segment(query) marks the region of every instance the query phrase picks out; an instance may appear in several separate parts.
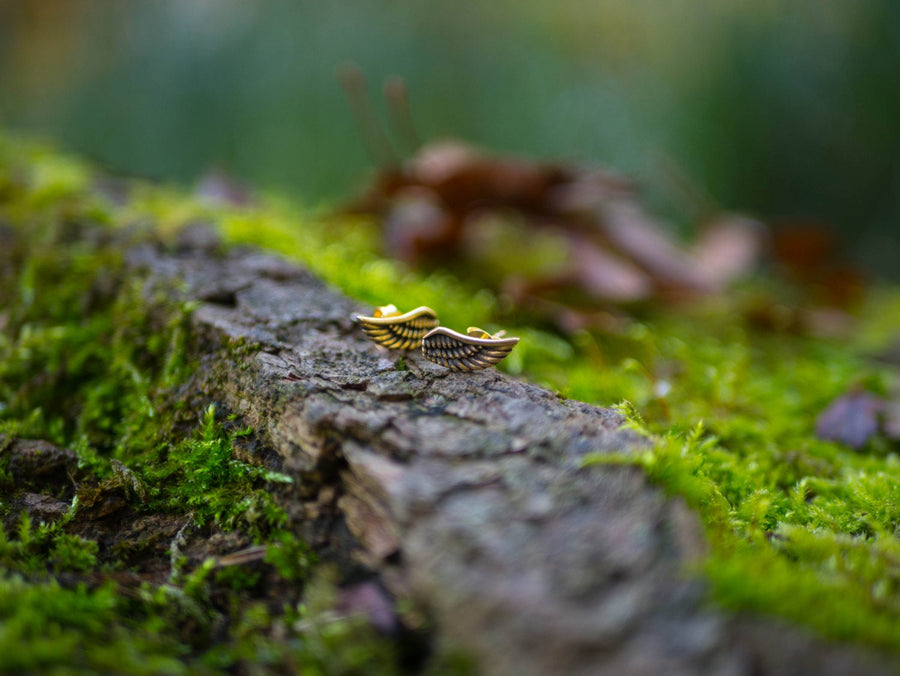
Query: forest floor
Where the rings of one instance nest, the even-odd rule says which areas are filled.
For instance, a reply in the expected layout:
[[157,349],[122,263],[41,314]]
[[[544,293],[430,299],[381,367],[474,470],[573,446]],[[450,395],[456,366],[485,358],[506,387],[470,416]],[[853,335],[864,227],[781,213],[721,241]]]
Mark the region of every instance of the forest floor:
[[[636,466],[668,494],[681,497],[699,516],[708,547],[690,573],[707,582],[717,607],[771,616],[809,628],[822,637],[895,654],[900,650],[900,467],[898,460],[900,289],[871,288],[844,332],[823,335],[752,322],[750,308],[779,297],[780,288],[760,276],[726,296],[682,308],[645,308],[617,332],[581,331],[565,337],[547,327],[518,326],[497,296],[444,273],[419,274],[380,256],[377,229],[369,222],[349,217],[340,222],[303,214],[273,197],[251,206],[211,204],[179,190],[102,176],[81,162],[27,141],[0,139],[0,672],[24,672],[64,668],[139,673],[258,668],[315,673],[394,673],[426,668],[435,673],[470,673],[476,667],[452,649],[435,648],[428,613],[411,603],[380,612],[389,605],[358,568],[338,565],[331,541],[335,516],[316,494],[317,512],[291,510],[285,495],[303,493],[294,476],[258,448],[253,428],[201,388],[192,359],[191,317],[196,304],[179,302],[178,284],[149,296],[127,255],[143,243],[176,252],[211,227],[230,247],[252,244],[293,259],[359,302],[438,306],[445,325],[502,327],[523,339],[502,369],[579,401],[618,408],[630,430],[648,441],[640,452],[588,454],[582,467]],[[822,433],[822,414],[837,401],[837,413],[837,434]],[[234,354],[253,347],[235,343]]]

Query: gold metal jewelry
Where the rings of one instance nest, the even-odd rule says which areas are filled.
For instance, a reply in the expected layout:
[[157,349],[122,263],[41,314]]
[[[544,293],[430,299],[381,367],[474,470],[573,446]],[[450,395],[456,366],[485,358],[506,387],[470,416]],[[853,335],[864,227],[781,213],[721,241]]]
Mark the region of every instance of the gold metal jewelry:
[[358,323],[370,339],[379,344],[392,349],[410,350],[418,348],[422,343],[422,339],[428,331],[438,326],[439,322],[437,315],[434,310],[425,306],[421,306],[407,313],[400,313],[394,304],[375,308],[371,317],[354,314],[351,318]]
[[498,363],[508,355],[519,341],[518,337],[505,338],[505,330],[492,335],[478,327],[469,327],[466,335],[444,327],[437,327],[428,332],[422,340],[422,350],[425,358],[453,370],[460,371],[474,371],[483,369]]

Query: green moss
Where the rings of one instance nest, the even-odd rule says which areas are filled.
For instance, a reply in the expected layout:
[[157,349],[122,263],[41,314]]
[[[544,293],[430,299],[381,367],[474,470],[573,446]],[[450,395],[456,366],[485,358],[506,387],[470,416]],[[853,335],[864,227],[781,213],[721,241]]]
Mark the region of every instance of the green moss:
[[15,570],[31,574],[51,572],[58,574],[65,572],[89,570],[96,565],[97,544],[93,541],[65,533],[61,523],[49,524],[41,523],[35,527],[27,516],[23,514],[12,537],[6,533],[5,529],[0,524],[0,569]]
[[300,581],[307,578],[315,560],[306,545],[288,533],[274,533],[269,540],[265,561],[275,567],[281,577],[290,581]]
[[54,581],[36,584],[24,581],[21,577],[0,572],[0,620],[4,629],[0,632],[0,671],[7,673],[92,673],[175,674],[187,671],[179,656],[185,651],[178,644],[155,632],[145,631],[141,624],[125,613],[114,587],[110,585],[91,590],[81,584],[67,590]]
[[[303,604],[277,616],[260,603],[248,610],[234,630],[242,640],[229,645],[218,646],[206,655],[205,664],[219,668],[252,664],[256,666],[288,671],[302,664],[302,673],[320,676],[333,674],[386,676],[401,673],[397,668],[398,657],[392,644],[382,639],[359,617],[343,617],[333,612],[337,599],[333,576],[326,571],[311,581]],[[266,641],[265,636],[274,626],[289,636],[281,643]]]
[[224,425],[216,420],[216,405],[210,404],[202,414],[198,429],[192,434],[173,444],[162,444],[135,455],[138,481],[142,486],[147,486],[145,499],[148,509],[167,511],[189,509],[197,526],[214,522],[229,530],[240,527],[258,540],[286,522],[287,516],[262,487],[271,482],[290,483],[289,477],[232,458],[235,439],[251,434],[251,429],[233,427],[234,416],[229,416]]

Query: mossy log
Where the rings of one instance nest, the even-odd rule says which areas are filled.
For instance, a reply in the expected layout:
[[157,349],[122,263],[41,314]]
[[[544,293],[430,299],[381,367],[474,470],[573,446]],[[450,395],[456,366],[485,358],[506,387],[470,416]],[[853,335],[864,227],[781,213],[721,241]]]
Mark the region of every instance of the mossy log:
[[239,414],[255,431],[243,451],[296,481],[278,497],[294,520],[303,520],[306,540],[337,566],[373,573],[395,598],[412,598],[433,616],[439,641],[473,654],[485,674],[695,674],[891,673],[890,659],[855,647],[827,642],[804,630],[767,618],[729,615],[710,605],[702,578],[692,570],[706,547],[698,519],[679,499],[667,497],[633,466],[581,466],[586,453],[640,451],[648,442],[625,428],[618,413],[569,400],[491,369],[471,374],[451,372],[410,353],[390,352],[371,343],[351,321],[352,312],[368,310],[292,264],[251,249],[223,250],[209,230],[186,230],[174,250],[143,244],[128,255],[131,273],[144,281],[148,305],[158,309],[158,294],[178,283],[184,300],[194,302],[189,356],[198,363],[194,385],[206,397]]

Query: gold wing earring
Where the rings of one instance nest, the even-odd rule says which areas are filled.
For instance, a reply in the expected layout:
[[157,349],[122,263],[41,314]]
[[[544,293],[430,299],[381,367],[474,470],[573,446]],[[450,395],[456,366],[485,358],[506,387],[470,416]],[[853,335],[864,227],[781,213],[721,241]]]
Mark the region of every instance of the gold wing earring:
[[505,338],[505,332],[501,331],[492,335],[478,327],[469,327],[466,335],[444,327],[436,327],[429,331],[422,340],[422,350],[425,358],[453,370],[460,371],[474,371],[483,369],[496,364],[504,359],[519,341],[518,337]]
[[375,342],[391,349],[411,350],[421,346],[423,337],[431,330],[439,325],[437,314],[429,307],[421,306],[406,313],[400,313],[393,304],[375,308],[372,317],[355,314],[351,318],[359,324],[368,337]]

